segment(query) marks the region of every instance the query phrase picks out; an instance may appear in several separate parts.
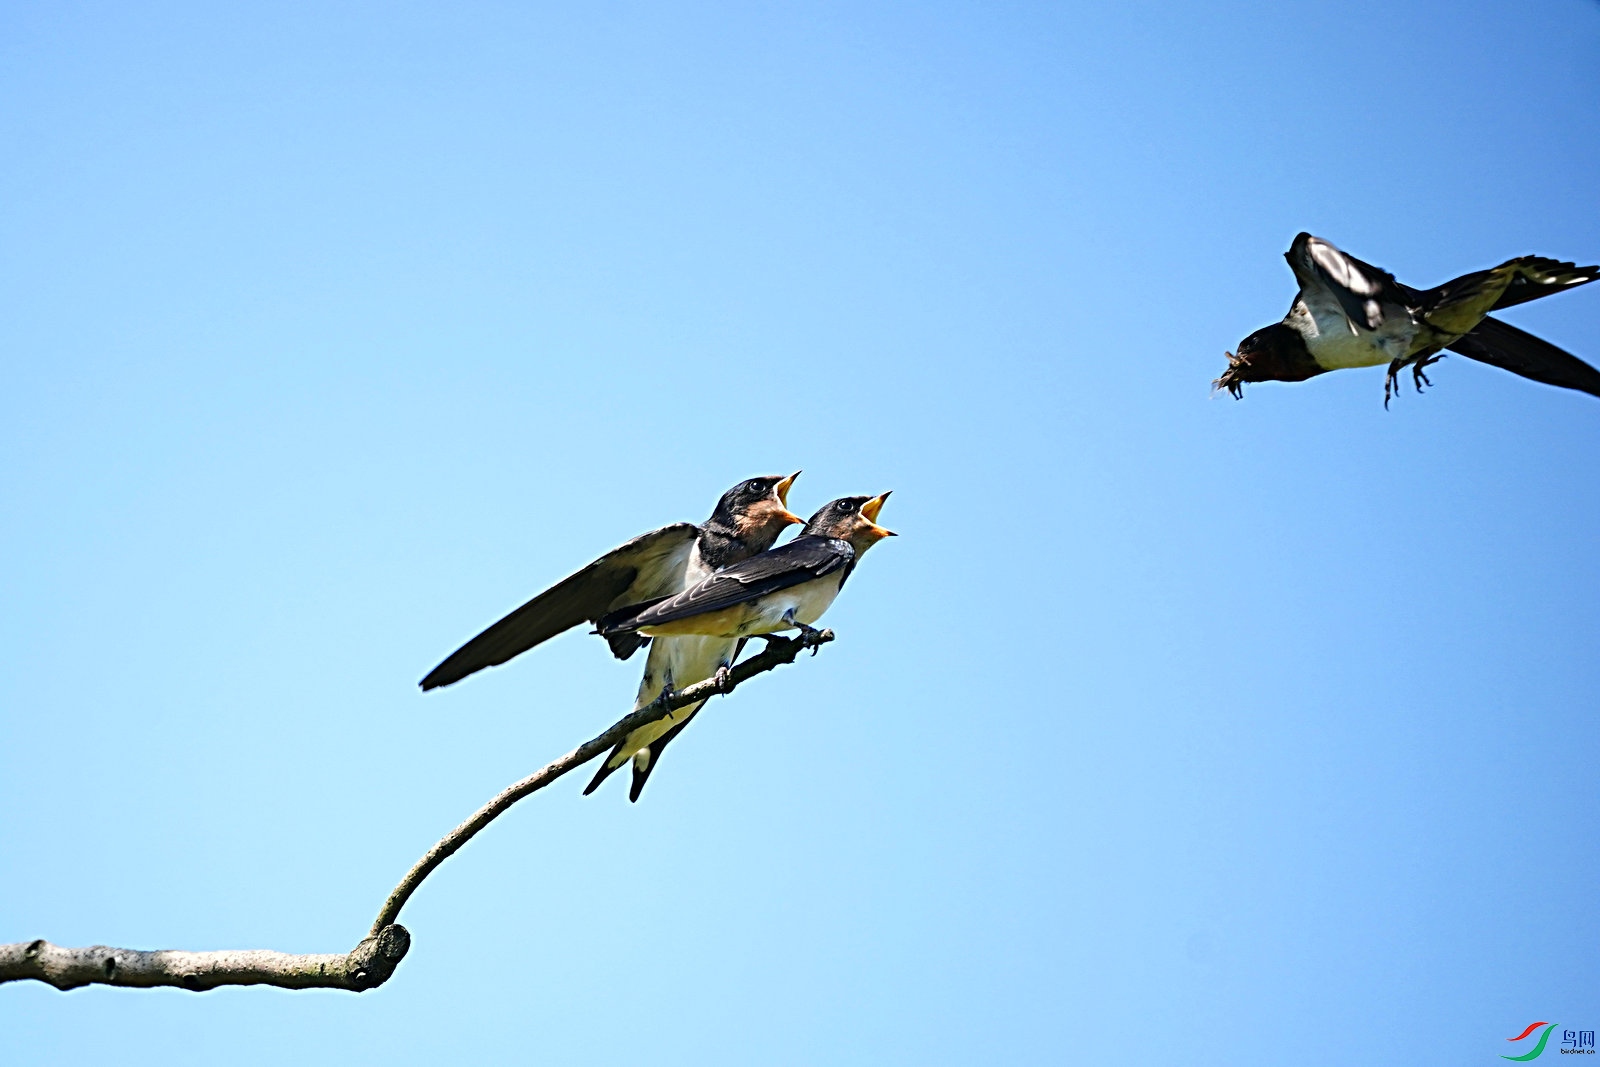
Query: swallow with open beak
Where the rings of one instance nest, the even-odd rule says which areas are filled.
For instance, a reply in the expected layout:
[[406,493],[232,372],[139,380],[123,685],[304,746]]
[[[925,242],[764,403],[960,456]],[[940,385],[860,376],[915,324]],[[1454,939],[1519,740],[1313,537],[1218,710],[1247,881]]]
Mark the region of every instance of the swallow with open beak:
[[611,635],[638,633],[650,637],[684,635],[746,637],[792,629],[808,632],[834,600],[862,554],[877,541],[895,534],[875,522],[889,493],[874,497],[848,497],[833,501],[812,516],[799,537],[789,543],[721,570],[682,592],[640,609],[627,609],[600,621],[600,633]]
[[[767,551],[785,527],[804,521],[787,509],[786,497],[799,471],[789,476],[765,476],[742,481],[722,495],[709,519],[704,524],[676,523],[645,534],[620,546],[533,598],[477,635],[439,664],[419,683],[424,691],[453,683],[486,667],[498,665],[582,622],[592,623],[629,606],[653,602],[693,586],[718,569]],[[606,636],[614,656],[625,660],[649,641],[635,632]]]
[[[749,637],[789,629],[815,633],[811,626],[833,601],[862,553],[874,543],[895,533],[875,524],[888,492],[873,498],[858,496],[838,499],[818,510],[794,541],[718,571],[681,593],[642,608],[625,608],[600,621],[599,631],[610,638],[642,633],[655,637],[651,656],[667,642],[700,642],[689,647],[714,649],[722,658],[714,666],[708,657],[699,661],[699,680],[725,674]],[[664,716],[637,729],[614,748],[584,792],[592,792],[614,771],[632,759],[634,777],[629,799],[636,801],[666,746],[684,730],[704,701]],[[652,678],[648,670],[634,709],[641,709],[665,692],[691,683],[678,677]]]
[[1285,255],[1301,288],[1284,320],[1250,334],[1228,358],[1228,369],[1212,384],[1240,398],[1245,382],[1302,381],[1330,370],[1388,364],[1384,406],[1397,389],[1400,370],[1410,365],[1417,391],[1430,382],[1423,370],[1448,350],[1534,380],[1600,396],[1600,371],[1550,343],[1491,317],[1489,313],[1600,279],[1600,269],[1531,255],[1512,259],[1496,267],[1464,275],[1429,290],[1417,290],[1398,282],[1392,275],[1344,253],[1326,241],[1301,232]]

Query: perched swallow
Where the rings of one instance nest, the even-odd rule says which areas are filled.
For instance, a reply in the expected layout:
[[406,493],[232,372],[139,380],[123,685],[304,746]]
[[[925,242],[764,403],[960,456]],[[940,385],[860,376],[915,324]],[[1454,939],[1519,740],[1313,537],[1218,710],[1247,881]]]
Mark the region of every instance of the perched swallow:
[[[888,492],[874,498],[848,497],[834,501],[817,512],[794,541],[718,571],[679,595],[642,607],[625,608],[600,621],[598,630],[610,639],[638,633],[647,625],[653,638],[652,663],[662,646],[686,648],[685,658],[696,657],[697,677],[653,675],[648,668],[634,708],[640,710],[662,693],[727,671],[750,636],[796,628],[807,632],[834,599],[862,553],[874,543],[894,533],[875,524]],[[636,801],[666,746],[683,731],[704,702],[668,714],[635,730],[614,748],[584,791],[591,794],[610,774],[632,759],[634,776],[629,800]]]
[[609,636],[636,633],[651,637],[693,635],[740,638],[792,629],[808,632],[833,601],[862,553],[878,541],[895,534],[875,523],[888,493],[872,498],[848,497],[833,501],[812,516],[799,537],[789,543],[723,569],[685,591],[640,608],[625,609],[600,621],[600,632]]
[[[432,670],[420,683],[423,690],[449,685],[485,667],[498,665],[582,622],[593,622],[629,606],[652,602],[687,588],[715,570],[768,550],[785,527],[804,521],[786,509],[786,496],[799,472],[788,476],[766,476],[743,481],[725,493],[705,524],[676,523],[634,538],[548,589],[478,634]],[[648,641],[631,633],[606,637],[615,657],[625,660]]]
[[1301,287],[1285,319],[1245,337],[1235,354],[1227,353],[1228,369],[1212,384],[1240,398],[1244,382],[1301,381],[1330,370],[1388,364],[1385,392],[1386,407],[1402,367],[1411,366],[1417,390],[1430,383],[1424,371],[1445,349],[1544,383],[1600,395],[1600,371],[1550,343],[1490,317],[1488,313],[1600,279],[1600,268],[1533,256],[1518,257],[1490,269],[1467,274],[1429,290],[1417,290],[1397,282],[1392,275],[1341,252],[1330,243],[1302,232],[1285,255]]

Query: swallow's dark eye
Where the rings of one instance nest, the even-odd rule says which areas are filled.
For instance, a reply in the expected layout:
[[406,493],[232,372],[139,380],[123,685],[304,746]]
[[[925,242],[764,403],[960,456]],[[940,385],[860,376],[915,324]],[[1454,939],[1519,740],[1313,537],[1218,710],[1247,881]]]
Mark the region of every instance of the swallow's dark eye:
[[765,486],[760,481],[753,481],[749,483],[747,488],[750,493],[760,493],[765,491]]

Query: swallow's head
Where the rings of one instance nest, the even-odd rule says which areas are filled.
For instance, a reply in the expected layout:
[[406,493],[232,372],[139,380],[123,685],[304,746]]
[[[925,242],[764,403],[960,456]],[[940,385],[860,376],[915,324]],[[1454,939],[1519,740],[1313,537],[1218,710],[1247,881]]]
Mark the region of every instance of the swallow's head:
[[712,523],[727,527],[755,553],[770,549],[782,531],[790,525],[804,522],[800,517],[787,509],[786,500],[789,491],[800,471],[787,476],[777,475],[758,477],[743,481],[726,492],[720,500],[712,516]]
[[805,534],[838,538],[849,542],[859,554],[878,541],[897,534],[875,523],[889,492],[885,492],[875,497],[854,496],[837,499],[826,505],[810,518],[805,528]]
[[1240,342],[1237,353],[1225,353],[1229,366],[1221,376],[1213,382],[1213,390],[1225,389],[1237,399],[1242,397],[1243,384],[1249,382],[1282,381],[1303,381],[1323,371],[1311,355],[1300,333],[1281,322],[1257,330]]

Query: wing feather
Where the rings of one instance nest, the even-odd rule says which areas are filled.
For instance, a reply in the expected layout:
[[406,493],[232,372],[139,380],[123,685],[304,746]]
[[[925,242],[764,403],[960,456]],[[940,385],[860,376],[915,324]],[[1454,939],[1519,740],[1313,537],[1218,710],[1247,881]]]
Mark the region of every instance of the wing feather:
[[661,624],[720,610],[823,576],[850,565],[855,555],[854,549],[845,541],[817,536],[806,536],[717,572],[691,588],[640,611],[625,611],[601,621],[600,631],[607,633]]
[[1350,320],[1370,330],[1377,330],[1384,323],[1383,304],[1405,304],[1407,292],[1391,274],[1345,253],[1326,241],[1303,232],[1295,238],[1285,257],[1302,288],[1321,289],[1333,295]]
[[1499,310],[1600,279],[1600,266],[1578,266],[1574,263],[1530,256],[1511,261],[1520,268],[1490,311]]
[[1600,397],[1600,371],[1577,357],[1544,340],[1493,318],[1485,317],[1475,328],[1448,346],[1454,352],[1539,382],[1576,390]]
[[[580,623],[594,622],[621,606],[658,598],[681,589],[688,558],[700,530],[694,524],[676,523],[637,537],[603,556],[538,595],[482,631],[438,665],[420,682],[424,691],[453,683],[486,667],[498,665]],[[637,647],[637,643],[612,644],[613,650],[626,659]]]

